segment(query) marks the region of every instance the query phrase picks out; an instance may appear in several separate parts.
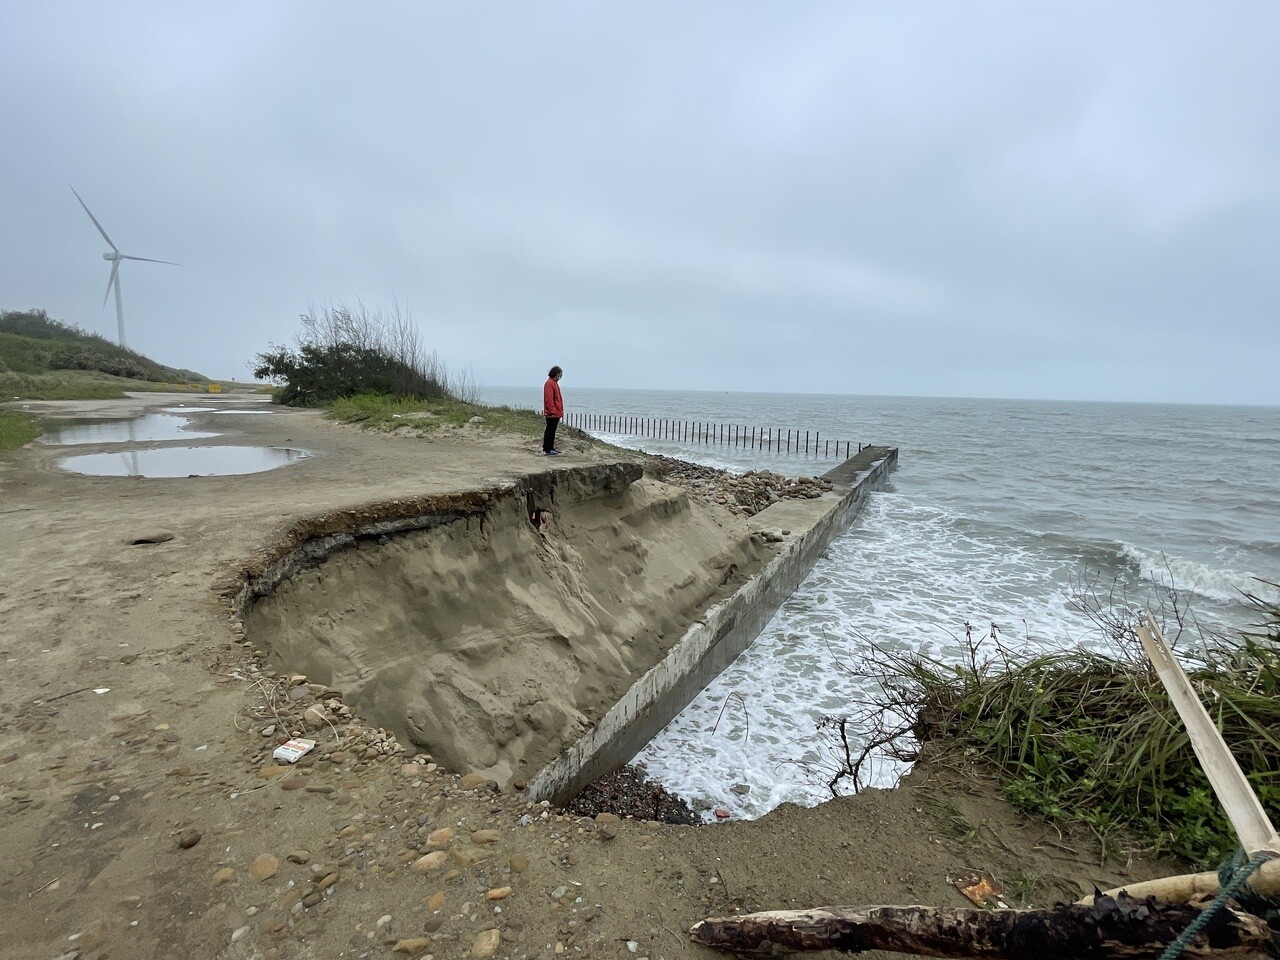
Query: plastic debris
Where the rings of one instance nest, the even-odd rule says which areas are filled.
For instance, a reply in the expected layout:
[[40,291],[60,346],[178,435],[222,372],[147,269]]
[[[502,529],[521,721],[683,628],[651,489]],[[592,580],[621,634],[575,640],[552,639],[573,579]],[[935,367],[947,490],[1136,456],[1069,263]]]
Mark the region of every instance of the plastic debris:
[[295,762],[314,748],[316,744],[315,740],[299,738],[290,740],[275,749],[273,755],[274,759],[291,764]]

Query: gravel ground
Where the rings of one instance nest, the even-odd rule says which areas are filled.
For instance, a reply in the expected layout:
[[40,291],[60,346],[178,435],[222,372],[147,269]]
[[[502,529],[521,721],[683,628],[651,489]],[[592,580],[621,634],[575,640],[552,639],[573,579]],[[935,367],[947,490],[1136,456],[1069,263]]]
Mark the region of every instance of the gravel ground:
[[594,817],[602,812],[640,820],[653,820],[674,824],[696,824],[701,822],[682,799],[668,792],[659,784],[648,779],[643,764],[628,766],[589,785],[568,803],[566,811],[572,815]]

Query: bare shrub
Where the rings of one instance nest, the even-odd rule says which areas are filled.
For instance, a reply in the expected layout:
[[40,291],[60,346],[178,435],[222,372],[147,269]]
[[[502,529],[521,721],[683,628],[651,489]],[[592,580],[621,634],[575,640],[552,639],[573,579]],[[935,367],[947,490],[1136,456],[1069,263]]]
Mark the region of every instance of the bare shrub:
[[283,386],[281,402],[293,405],[311,405],[366,393],[387,395],[402,399],[436,399],[448,397],[473,403],[478,393],[470,372],[451,372],[437,352],[426,348],[419,325],[397,302],[389,310],[371,309],[358,302],[354,308],[342,305],[311,308],[300,317],[302,329],[296,338],[296,348],[272,345],[271,349],[255,357],[254,375]]

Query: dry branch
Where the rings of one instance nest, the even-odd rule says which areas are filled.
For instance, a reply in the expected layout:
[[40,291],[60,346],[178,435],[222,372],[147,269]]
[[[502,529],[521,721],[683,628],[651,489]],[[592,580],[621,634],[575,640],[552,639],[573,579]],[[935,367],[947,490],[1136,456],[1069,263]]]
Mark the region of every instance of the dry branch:
[[[1061,905],[1048,910],[950,910],[921,906],[827,907],[801,911],[779,911],[704,920],[693,927],[689,935],[698,944],[743,953],[835,950],[854,953],[870,950],[888,950],[925,956],[995,960],[1072,960],[1079,958],[1156,958],[1201,912],[1197,906],[1160,904],[1153,900],[1101,896],[1092,905]],[[1192,957],[1266,958],[1272,935],[1264,920],[1229,908],[1220,910],[1182,955]]]
[[[1118,896],[1122,891],[1130,897],[1139,898],[1154,897],[1160,902],[1173,904],[1190,902],[1198,898],[1216,896],[1220,889],[1219,876],[1215,871],[1154,879],[1107,891],[1106,896]],[[1263,863],[1248,879],[1248,885],[1257,894],[1268,897],[1280,897],[1280,858]],[[1081,904],[1089,904],[1095,899],[1091,896],[1080,900]]]

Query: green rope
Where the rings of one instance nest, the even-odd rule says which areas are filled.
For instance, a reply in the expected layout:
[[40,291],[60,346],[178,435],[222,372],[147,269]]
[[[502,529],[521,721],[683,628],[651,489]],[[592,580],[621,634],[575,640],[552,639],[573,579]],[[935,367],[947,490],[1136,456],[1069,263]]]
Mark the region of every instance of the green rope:
[[1159,960],[1176,960],[1186,948],[1207,925],[1226,902],[1234,897],[1239,889],[1256,869],[1271,858],[1271,854],[1261,853],[1256,855],[1241,867],[1234,870],[1229,881],[1223,884],[1218,895],[1182,933],[1166,949]]

